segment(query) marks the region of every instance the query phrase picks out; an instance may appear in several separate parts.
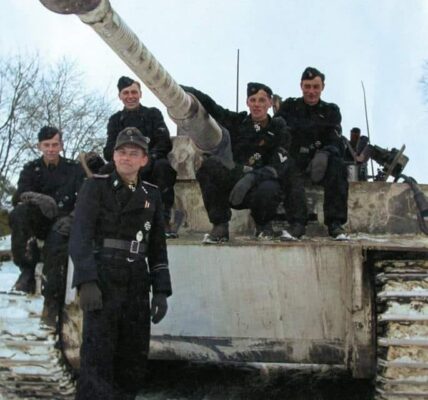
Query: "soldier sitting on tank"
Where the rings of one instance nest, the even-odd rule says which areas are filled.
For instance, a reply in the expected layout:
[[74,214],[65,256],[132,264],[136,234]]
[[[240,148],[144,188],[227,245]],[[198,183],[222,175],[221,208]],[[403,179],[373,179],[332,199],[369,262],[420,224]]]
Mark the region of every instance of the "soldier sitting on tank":
[[357,177],[359,181],[367,181],[367,153],[369,149],[369,140],[367,136],[361,134],[361,130],[357,127],[353,127],[350,132],[350,140],[344,137],[343,137],[345,149],[345,153],[344,158],[345,162],[349,165],[355,165],[358,169],[357,168],[358,175]]
[[299,98],[289,98],[283,101],[276,115],[283,117],[291,129],[291,138],[290,156],[294,158],[301,173],[308,173],[313,183],[320,184],[324,187],[324,222],[327,226],[329,235],[334,238],[340,240],[348,239],[343,226],[347,220],[347,206],[348,190],[347,171],[343,159],[343,145],[341,137],[341,116],[339,108],[336,104],[322,101],[320,97],[325,85],[325,76],[317,69],[308,66],[303,72],[300,84],[303,96]]
[[303,185],[295,181],[295,171],[292,160],[288,158],[290,135],[285,122],[281,117],[272,117],[267,113],[272,104],[272,90],[264,84],[250,82],[247,87],[247,104],[249,112],[232,112],[218,105],[207,95],[193,88],[183,86],[183,89],[197,97],[207,111],[218,123],[226,128],[230,134],[232,150],[235,166],[232,170],[228,169],[214,156],[205,159],[196,174],[201,190],[205,207],[210,221],[213,225],[212,231],[204,236],[204,243],[217,243],[229,240],[228,224],[231,217],[231,207],[235,209],[249,209],[256,225],[255,235],[259,239],[271,240],[274,236],[272,221],[276,215],[278,205],[282,200],[283,188],[291,201],[286,202],[291,221],[290,237],[301,237],[301,232],[293,230],[295,226],[303,225],[306,220],[306,205]]
[[[174,201],[174,187],[176,180],[176,172],[171,166],[167,157],[172,148],[172,144],[169,132],[161,113],[155,106],[150,108],[143,106],[140,102],[142,95],[140,83],[128,77],[122,76],[118,81],[119,98],[124,106],[123,110],[119,111],[111,116],[108,122],[107,131],[107,141],[103,151],[105,159],[110,162],[112,161],[113,152],[118,133],[126,127],[135,127],[139,129],[143,135],[150,139],[149,146],[149,161],[146,167],[141,171],[142,175],[142,179],[157,185],[161,193],[164,210],[165,226],[165,230],[167,238],[176,238],[177,234],[171,226],[171,211]],[[104,168],[103,171],[107,172],[111,172],[112,168],[110,164],[110,168]]]
[[[148,162],[148,141],[137,128],[129,127],[119,133],[114,151],[115,170],[110,174],[95,175],[85,181],[79,194],[70,240],[70,254],[75,266],[73,286],[78,288],[81,307],[84,313],[80,371],[77,387],[76,400],[117,400],[134,399],[142,383],[149,347],[151,314],[153,323],[158,323],[167,313],[167,296],[172,294],[168,264],[161,194],[155,185],[142,181],[140,171]],[[151,286],[153,291],[151,311],[149,305],[149,292]]]
[[[60,297],[64,295],[65,271],[67,259],[67,242],[77,193],[84,178],[83,170],[78,162],[60,156],[63,146],[61,131],[54,127],[45,126],[38,132],[38,150],[42,153],[41,157],[26,164],[20,174],[16,191],[12,200],[14,207],[9,216],[9,222],[11,229],[12,254],[15,263],[22,271],[14,286],[16,290],[32,293],[35,288],[35,280],[34,276],[36,263],[42,260],[44,264],[43,273],[46,279],[43,291],[44,295],[58,304]],[[43,249],[39,250],[40,241],[44,241]]]

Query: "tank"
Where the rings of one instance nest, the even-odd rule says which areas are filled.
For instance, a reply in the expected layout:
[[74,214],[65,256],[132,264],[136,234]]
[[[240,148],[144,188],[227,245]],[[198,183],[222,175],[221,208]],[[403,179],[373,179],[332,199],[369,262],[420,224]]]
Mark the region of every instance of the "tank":
[[[338,369],[347,371],[355,378],[374,379],[378,399],[428,399],[428,240],[425,223],[428,212],[427,201],[428,185],[417,185],[408,178],[407,183],[369,182],[350,182],[348,231],[352,240],[345,242],[334,241],[328,238],[323,224],[322,189],[308,184],[307,195],[312,217],[305,239],[293,242],[260,242],[252,238],[253,224],[247,211],[233,211],[230,242],[215,246],[201,244],[202,236],[210,227],[195,177],[203,152],[220,155],[230,167],[231,163],[228,134],[209,117],[198,102],[179,87],[125,25],[106,0],[40,0],[44,5],[56,12],[77,14],[82,21],[92,26],[166,106],[184,135],[175,137],[170,161],[178,173],[175,205],[176,215],[183,216],[180,238],[167,242],[174,295],[170,298],[168,314],[160,324],[152,327],[150,358],[160,360],[182,360],[210,363],[262,365],[266,368]],[[74,391],[74,375],[78,372],[82,317],[76,302],[76,294],[68,283],[64,307],[55,324],[43,324],[44,300],[41,295],[29,296],[14,292],[0,293],[0,384],[3,390],[25,398],[36,394],[40,397],[70,399]],[[396,168],[398,157],[386,165],[388,175]],[[280,218],[275,223],[275,229],[284,229],[286,223]],[[67,275],[72,276],[72,262]]]

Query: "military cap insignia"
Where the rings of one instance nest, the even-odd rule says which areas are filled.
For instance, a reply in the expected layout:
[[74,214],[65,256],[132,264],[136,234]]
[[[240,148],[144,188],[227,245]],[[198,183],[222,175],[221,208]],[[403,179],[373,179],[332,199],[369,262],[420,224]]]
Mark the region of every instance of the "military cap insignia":
[[148,231],[151,229],[151,224],[148,220],[146,223],[145,221],[144,228],[147,232]]

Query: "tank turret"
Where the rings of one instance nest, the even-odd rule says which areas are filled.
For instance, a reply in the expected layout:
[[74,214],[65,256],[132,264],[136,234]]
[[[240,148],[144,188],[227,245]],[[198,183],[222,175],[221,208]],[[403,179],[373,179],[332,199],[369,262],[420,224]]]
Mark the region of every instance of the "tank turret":
[[226,167],[233,168],[234,164],[231,151],[230,140],[227,130],[218,125],[214,119],[209,115],[197,99],[183,90],[175,81],[113,9],[110,4],[109,0],[40,0],[44,6],[54,12],[62,14],[75,14],[86,24],[92,27],[99,35],[134,72],[153,93],[166,107],[169,115],[176,124],[182,134],[190,137],[198,150],[202,152],[218,156]]

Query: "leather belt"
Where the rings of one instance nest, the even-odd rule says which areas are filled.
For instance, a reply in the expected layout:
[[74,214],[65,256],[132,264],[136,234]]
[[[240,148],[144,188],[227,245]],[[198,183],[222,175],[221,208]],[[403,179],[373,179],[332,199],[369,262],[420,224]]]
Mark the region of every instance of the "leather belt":
[[122,240],[118,239],[113,239],[107,238],[103,240],[103,248],[110,248],[119,250],[123,250],[127,251],[132,254],[139,254],[144,255],[146,252],[146,244],[135,240],[131,241]]

